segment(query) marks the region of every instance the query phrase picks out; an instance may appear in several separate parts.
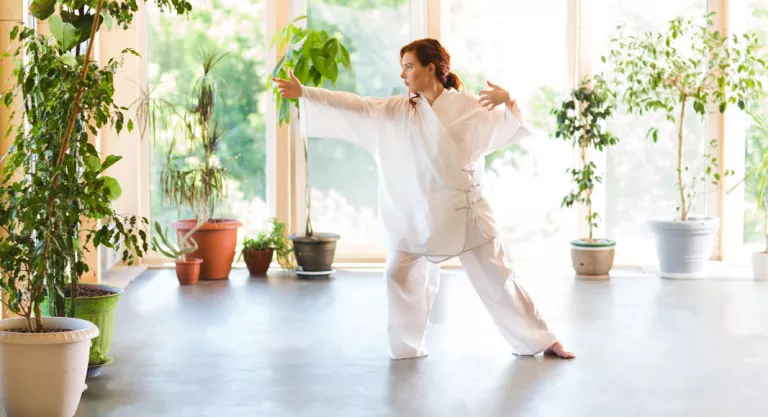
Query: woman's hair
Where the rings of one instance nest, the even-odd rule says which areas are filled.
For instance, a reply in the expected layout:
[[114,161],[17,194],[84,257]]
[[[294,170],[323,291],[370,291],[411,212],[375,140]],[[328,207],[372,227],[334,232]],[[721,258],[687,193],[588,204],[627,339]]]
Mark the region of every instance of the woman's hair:
[[[420,39],[402,47],[400,51],[400,59],[407,53],[413,53],[423,67],[433,63],[435,67],[435,75],[445,88],[453,88],[459,90],[464,86],[458,76],[450,71],[450,55],[437,39],[427,38]],[[411,104],[416,105],[414,99],[419,97],[420,93],[415,93],[415,96],[411,98]]]

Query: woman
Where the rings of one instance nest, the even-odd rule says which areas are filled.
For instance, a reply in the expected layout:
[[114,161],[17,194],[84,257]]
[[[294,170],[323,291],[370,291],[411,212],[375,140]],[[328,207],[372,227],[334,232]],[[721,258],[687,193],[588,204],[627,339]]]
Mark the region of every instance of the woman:
[[462,86],[458,77],[450,71],[450,56],[436,39],[422,39],[405,46],[400,51],[403,78],[409,95],[379,99],[303,86],[291,72],[291,80],[274,79],[283,98],[299,98],[301,133],[306,136],[345,139],[367,149],[376,160],[379,176],[379,216],[389,254],[385,270],[388,290],[388,333],[392,359],[426,357],[425,334],[433,301],[438,290],[440,262],[458,256],[478,294],[504,337],[518,355],[533,355],[543,352],[566,358],[576,357],[566,350],[549,329],[525,291],[514,279],[514,273],[506,257],[489,205],[483,198],[484,155],[522,139],[531,133],[522,126],[520,110],[507,91],[489,82],[490,89],[481,92],[479,99],[468,93],[458,91]]

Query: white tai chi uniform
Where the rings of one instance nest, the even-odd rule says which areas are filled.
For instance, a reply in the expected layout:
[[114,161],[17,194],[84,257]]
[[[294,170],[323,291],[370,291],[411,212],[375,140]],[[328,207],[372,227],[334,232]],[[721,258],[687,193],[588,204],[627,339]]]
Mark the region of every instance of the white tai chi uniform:
[[303,86],[300,102],[300,128],[304,136],[344,139],[363,147],[373,156],[377,164],[379,177],[378,203],[381,230],[388,253],[386,275],[388,291],[388,332],[392,358],[399,359],[426,356],[425,334],[430,312],[439,284],[439,262],[458,256],[479,296],[506,340],[516,354],[531,355],[544,351],[557,340],[522,287],[514,279],[514,273],[497,232],[491,208],[483,197],[484,155],[529,136],[531,132],[503,105],[490,112],[481,107],[474,95],[446,88],[431,105],[422,97],[416,98],[414,107],[406,95],[381,99]]

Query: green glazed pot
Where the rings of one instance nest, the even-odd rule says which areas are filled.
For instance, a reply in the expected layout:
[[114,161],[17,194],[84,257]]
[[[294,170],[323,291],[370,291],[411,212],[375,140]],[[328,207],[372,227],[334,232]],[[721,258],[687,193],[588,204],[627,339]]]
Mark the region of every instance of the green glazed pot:
[[[86,320],[95,324],[99,329],[99,336],[92,340],[92,345],[90,349],[89,366],[105,364],[111,361],[108,357],[114,331],[114,324],[115,312],[118,301],[123,292],[121,288],[117,287],[100,284],[90,284],[80,283],[79,287],[85,287],[98,288],[111,291],[116,293],[108,295],[93,297],[80,297],[76,298],[75,318]],[[49,316],[48,310],[48,303],[46,298],[41,307],[44,316]],[[66,299],[66,314],[69,316],[71,309],[70,299]]]

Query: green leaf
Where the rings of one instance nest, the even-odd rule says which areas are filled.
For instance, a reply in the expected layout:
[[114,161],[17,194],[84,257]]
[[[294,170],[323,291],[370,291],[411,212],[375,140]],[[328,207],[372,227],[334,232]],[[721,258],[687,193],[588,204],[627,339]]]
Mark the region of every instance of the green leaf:
[[290,116],[290,104],[289,100],[286,99],[282,99],[280,104],[279,111],[279,118],[280,124],[289,122]]
[[105,159],[101,164],[101,168],[100,172],[103,172],[110,167],[122,159],[122,156],[110,155],[105,158]]
[[30,6],[29,10],[31,14],[35,17],[40,20],[45,20],[52,16],[55,11],[55,7],[57,0],[34,0]]
[[108,191],[108,196],[110,200],[115,200],[121,196],[122,192],[121,188],[118,181],[115,178],[107,176],[101,177],[104,181],[104,186]]
[[70,67],[75,67],[77,64],[77,60],[75,56],[71,54],[66,54],[61,57],[61,59],[62,63]]
[[18,35],[20,28],[19,26],[13,26],[15,27],[11,30],[10,37],[11,41],[15,40]]
[[101,167],[101,163],[100,159],[96,156],[92,155],[87,155],[85,158],[85,162],[87,170],[93,172],[97,172],[99,171]]
[[113,30],[114,20],[106,11],[102,10],[101,15],[102,20],[107,26],[108,31],[109,31]]
[[[78,15],[65,10],[61,12],[61,16],[64,22],[72,24],[76,28],[80,30],[80,36],[78,40],[78,44],[87,41],[90,37],[92,27],[94,18],[94,14]],[[100,20],[99,25],[102,24]]]
[[61,49],[65,52],[70,50],[79,43],[80,35],[81,31],[69,23],[63,21],[61,17],[56,15],[50,16],[50,28],[51,32],[58,42]]
[[129,119],[127,125],[127,129],[129,133],[133,131],[134,127],[134,125],[132,119]]
[[7,93],[6,93],[3,100],[6,107],[10,107],[13,101],[14,96],[13,93],[14,92],[9,92]]
[[305,55],[301,55],[297,61],[295,71],[294,69],[294,74],[303,84],[307,83],[309,76],[309,61]]
[[345,68],[350,69],[351,67],[351,61],[350,56],[347,50],[343,44],[339,43],[339,48],[341,53],[341,57],[340,60],[342,64]]

